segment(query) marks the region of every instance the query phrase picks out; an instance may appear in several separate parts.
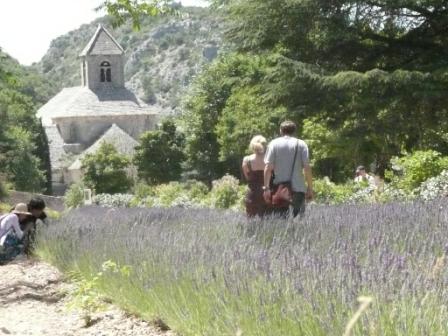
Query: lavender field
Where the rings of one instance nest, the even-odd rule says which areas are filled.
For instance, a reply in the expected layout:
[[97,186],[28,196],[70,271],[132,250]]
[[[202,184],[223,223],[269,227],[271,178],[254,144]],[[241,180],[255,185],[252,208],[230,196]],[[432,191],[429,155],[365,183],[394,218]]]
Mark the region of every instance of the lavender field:
[[448,208],[445,201],[419,203],[311,208],[301,221],[290,223],[272,220],[248,222],[242,214],[213,210],[156,209],[111,209],[92,207],[74,210],[39,235],[38,254],[66,272],[77,272],[87,279],[100,272],[105,261],[113,261],[118,267],[104,270],[106,274],[96,284],[101,293],[128,310],[150,320],[159,318],[181,335],[343,335],[349,321],[359,307],[358,296],[371,297],[373,301],[354,325],[351,335],[446,335],[448,330],[448,275],[445,256],[448,251]]

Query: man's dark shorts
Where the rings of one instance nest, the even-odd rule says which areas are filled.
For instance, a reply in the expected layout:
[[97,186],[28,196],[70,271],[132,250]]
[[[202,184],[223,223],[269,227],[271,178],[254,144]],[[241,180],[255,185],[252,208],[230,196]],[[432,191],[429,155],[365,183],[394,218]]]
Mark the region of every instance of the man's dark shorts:
[[[305,212],[306,202],[305,197],[305,193],[303,192],[293,192],[292,207],[292,214],[294,218],[298,216],[298,215],[303,216]],[[289,206],[284,208],[276,208],[272,210],[272,214],[274,217],[287,218],[288,218],[290,214],[290,210]]]

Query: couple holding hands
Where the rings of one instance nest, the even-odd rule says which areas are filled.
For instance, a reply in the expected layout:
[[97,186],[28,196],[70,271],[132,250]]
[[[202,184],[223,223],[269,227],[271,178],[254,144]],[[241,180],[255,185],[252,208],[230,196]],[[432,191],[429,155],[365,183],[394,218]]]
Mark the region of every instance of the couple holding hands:
[[250,143],[250,148],[254,154],[244,157],[242,165],[243,173],[248,183],[249,189],[245,199],[246,213],[250,217],[270,215],[283,218],[294,217],[304,214],[306,201],[313,199],[312,173],[309,161],[309,153],[307,144],[303,141],[294,137],[297,127],[293,121],[285,121],[280,124],[280,137],[273,140],[267,145],[266,139],[262,135],[255,136]]

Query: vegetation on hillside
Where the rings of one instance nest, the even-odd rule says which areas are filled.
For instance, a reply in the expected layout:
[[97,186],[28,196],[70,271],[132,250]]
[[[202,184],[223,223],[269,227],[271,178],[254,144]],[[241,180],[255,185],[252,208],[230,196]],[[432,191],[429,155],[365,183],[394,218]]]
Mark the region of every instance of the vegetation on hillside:
[[93,35],[99,23],[104,25],[112,34],[125,50],[126,54],[125,75],[127,86],[134,90],[143,100],[150,104],[154,104],[161,108],[162,113],[167,114],[179,111],[179,104],[183,93],[195,75],[201,70],[203,66],[215,57],[221,45],[221,27],[220,20],[209,10],[205,8],[179,8],[177,12],[169,15],[147,16],[141,18],[139,31],[134,30],[131,22],[126,22],[118,27],[113,28],[114,18],[107,16],[96,20],[53,40],[47,53],[40,62],[34,65],[50,83],[55,83],[54,94],[64,87],[78,86],[81,82],[80,73],[80,62],[78,56]]
[[48,99],[52,89],[37,72],[24,67],[0,50],[0,118],[1,122],[0,135],[0,175],[9,182],[10,186],[18,190],[27,191],[51,192],[49,153],[47,139],[40,122],[35,116],[36,110]]

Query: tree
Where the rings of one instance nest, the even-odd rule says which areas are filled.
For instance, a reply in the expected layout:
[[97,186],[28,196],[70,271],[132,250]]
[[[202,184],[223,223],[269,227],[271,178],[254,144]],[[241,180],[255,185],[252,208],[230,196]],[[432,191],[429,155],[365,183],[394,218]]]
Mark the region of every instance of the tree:
[[[434,149],[444,154],[448,154],[447,109],[448,98],[445,93],[448,86],[446,73],[448,40],[443,28],[448,21],[448,10],[446,3],[438,0],[418,1],[348,1],[230,0],[214,2],[222,9],[228,24],[227,39],[242,56],[252,58],[259,57],[267,59],[259,70],[265,76],[251,81],[246,75],[240,76],[223,73],[217,82],[222,84],[230,80],[244,84],[236,87],[221,102],[222,108],[217,123],[217,143],[221,145],[220,153],[242,155],[242,148],[237,147],[237,139],[248,139],[242,128],[249,128],[254,133],[257,128],[269,137],[270,129],[259,122],[260,117],[270,122],[272,116],[290,118],[302,125],[308,120],[306,132],[301,135],[311,143],[319,144],[320,148],[309,148],[320,155],[313,158],[320,173],[352,170],[359,163],[375,163],[380,174],[384,172],[392,156],[422,148]],[[199,97],[201,90],[192,93]],[[200,107],[206,113],[207,105]],[[201,76],[208,77],[207,71]]]
[[44,178],[44,189],[46,194],[51,195],[52,193],[51,171],[50,154],[48,139],[43,126],[40,119],[38,121],[34,132],[35,136],[34,136],[36,144],[36,148],[35,153],[37,153],[40,160],[40,164],[39,169],[43,172]]
[[[187,164],[189,169],[195,171],[198,179],[211,183],[213,181],[227,173],[233,175],[239,176],[240,159],[241,151],[237,149],[228,147],[229,143],[237,143],[238,149],[250,139],[249,130],[245,132],[244,137],[233,133],[234,127],[241,122],[254,123],[258,125],[264,122],[263,119],[256,121],[244,114],[247,110],[243,111],[231,121],[232,113],[240,113],[227,107],[230,97],[246,86],[250,86],[264,78],[263,66],[263,58],[257,57],[248,57],[244,55],[231,54],[220,58],[204,71],[202,75],[195,80],[185,103],[185,112],[182,118],[182,126],[186,134],[186,144]],[[223,113],[229,118],[223,119]],[[238,128],[237,132],[242,129]]]
[[7,55],[0,50],[0,118],[2,126],[0,130],[0,158],[2,165],[0,165],[0,174],[4,175],[13,188],[19,190],[37,192],[51,192],[50,181],[51,171],[47,140],[41,123],[35,116],[36,106],[47,99],[50,89],[34,71],[25,69]]
[[41,192],[43,191],[45,184],[45,177],[43,172],[38,168],[42,165],[40,161],[33,153],[35,149],[35,144],[33,143],[32,134],[20,127],[12,127],[8,133],[9,140],[14,144],[14,148],[10,148],[7,153],[6,165],[8,180],[11,181],[15,189],[20,191]]
[[224,11],[229,27],[226,36],[240,51],[259,52],[271,51],[280,46],[285,50],[284,55],[292,59],[311,64],[318,64],[326,69],[337,71],[345,70],[366,71],[376,68],[388,71],[398,69],[431,71],[446,66],[448,53],[447,48],[448,38],[445,29],[448,24],[448,6],[445,0],[337,0],[333,1],[323,0],[230,0],[225,2],[215,1]]
[[131,19],[134,29],[139,30],[141,24],[142,16],[146,15],[153,16],[163,14],[172,10],[174,8],[170,5],[174,2],[171,0],[153,0],[149,1],[141,0],[105,0],[98,9],[106,9],[107,13],[115,20],[113,22],[115,26],[123,25],[126,20]]
[[139,177],[151,184],[156,184],[179,180],[182,172],[182,164],[185,158],[184,150],[185,142],[184,135],[177,130],[174,122],[170,120],[166,120],[161,125],[159,129],[154,131],[149,131],[143,134],[140,139],[140,145],[136,147],[136,150],[133,161],[137,168]]
[[0,200],[4,200],[2,199],[7,196],[7,189],[3,178],[0,175]]
[[95,191],[97,193],[108,193],[112,194],[117,193],[124,193],[128,191],[132,184],[132,180],[128,175],[127,169],[130,167],[130,161],[126,156],[119,154],[113,145],[103,142],[97,152],[93,154],[87,154],[82,161],[82,167],[84,175],[83,180],[84,184]]
[[33,115],[34,111],[34,106],[29,97],[9,88],[4,88],[0,93],[0,112],[2,120],[2,131],[0,131],[0,148],[2,163],[0,170],[12,184],[15,189],[23,191],[40,192],[45,191],[46,181],[45,176],[41,169],[43,160],[40,157],[44,157],[38,149],[39,142],[37,140],[42,134],[39,129],[38,122]]

